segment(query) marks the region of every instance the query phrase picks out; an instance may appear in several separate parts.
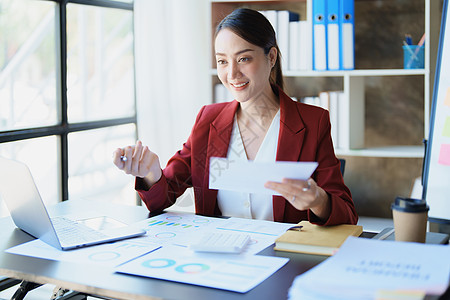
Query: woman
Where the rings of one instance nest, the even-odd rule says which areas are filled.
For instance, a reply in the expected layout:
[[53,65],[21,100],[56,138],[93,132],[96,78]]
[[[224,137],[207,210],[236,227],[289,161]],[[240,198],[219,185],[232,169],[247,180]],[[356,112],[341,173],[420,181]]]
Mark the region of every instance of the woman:
[[[322,225],[356,224],[357,216],[349,189],[344,185],[339,161],[335,156],[331,139],[329,115],[326,110],[292,101],[283,91],[283,82],[279,52],[274,31],[268,20],[259,12],[248,9],[237,9],[221,21],[215,32],[215,47],[218,77],[236,99],[232,102],[207,105],[201,109],[187,142],[169,161],[165,169],[161,170],[158,157],[139,141],[135,145],[117,149],[114,153],[114,163],[121,170],[136,177],[136,190],[151,212],[158,212],[174,204],[176,199],[189,187],[194,187],[196,213],[207,215],[221,215],[296,223],[303,220]],[[226,157],[230,159],[260,161],[317,161],[319,165],[312,177],[306,181],[302,180],[285,179],[281,182],[267,182],[266,187],[278,192],[281,196],[242,193],[209,189],[209,161],[211,157]]]

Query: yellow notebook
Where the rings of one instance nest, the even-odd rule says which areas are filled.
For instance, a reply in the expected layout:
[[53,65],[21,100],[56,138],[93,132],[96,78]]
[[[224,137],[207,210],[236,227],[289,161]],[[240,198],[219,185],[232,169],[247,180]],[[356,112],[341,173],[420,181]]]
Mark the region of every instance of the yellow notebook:
[[300,231],[289,230],[275,240],[275,250],[293,252],[323,255],[332,255],[342,244],[346,240],[348,236],[360,236],[363,230],[362,226],[345,224],[341,225],[327,226],[320,226],[312,224],[307,221],[302,221],[297,225],[303,226]]

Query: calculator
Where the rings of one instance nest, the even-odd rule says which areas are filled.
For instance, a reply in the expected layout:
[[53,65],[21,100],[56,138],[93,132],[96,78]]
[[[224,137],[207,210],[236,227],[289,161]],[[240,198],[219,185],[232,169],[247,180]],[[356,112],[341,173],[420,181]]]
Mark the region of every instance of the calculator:
[[205,252],[228,253],[240,253],[250,240],[250,236],[248,234],[234,233],[228,233],[208,232],[203,235],[196,243],[190,245],[189,248],[190,249],[197,252]]

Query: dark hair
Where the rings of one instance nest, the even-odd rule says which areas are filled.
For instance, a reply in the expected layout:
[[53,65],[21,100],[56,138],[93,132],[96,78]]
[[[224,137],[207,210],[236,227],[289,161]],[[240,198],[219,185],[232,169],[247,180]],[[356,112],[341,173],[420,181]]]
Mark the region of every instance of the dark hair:
[[263,48],[265,54],[267,55],[272,47],[275,47],[277,51],[277,58],[274,66],[271,71],[270,78],[270,83],[273,85],[278,85],[282,90],[284,86],[281,64],[281,54],[277,44],[275,31],[266,17],[257,11],[245,8],[240,8],[235,10],[225,17],[218,25],[215,32],[215,38],[221,30],[227,28],[248,42],[257,46]]

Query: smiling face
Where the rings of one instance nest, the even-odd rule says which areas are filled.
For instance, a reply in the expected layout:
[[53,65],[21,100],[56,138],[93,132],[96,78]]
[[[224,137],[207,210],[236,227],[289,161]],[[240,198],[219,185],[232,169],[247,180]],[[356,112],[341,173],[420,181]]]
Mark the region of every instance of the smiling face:
[[276,60],[277,55],[275,47],[271,49],[268,54],[264,54],[264,49],[248,42],[229,29],[222,29],[217,35],[215,42],[215,47],[218,77],[228,90],[231,92],[235,99],[241,103],[254,100],[264,93],[272,93],[269,79],[271,70]]

